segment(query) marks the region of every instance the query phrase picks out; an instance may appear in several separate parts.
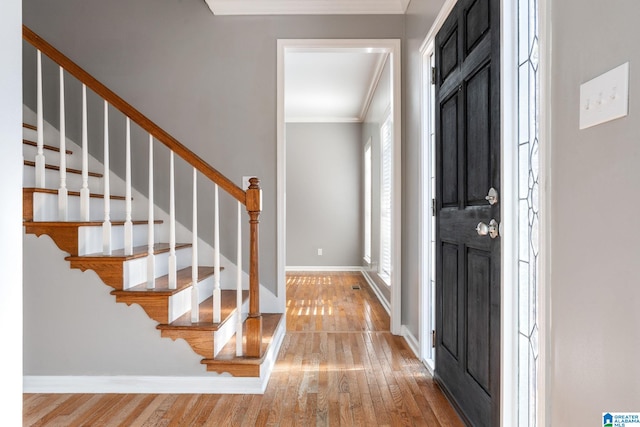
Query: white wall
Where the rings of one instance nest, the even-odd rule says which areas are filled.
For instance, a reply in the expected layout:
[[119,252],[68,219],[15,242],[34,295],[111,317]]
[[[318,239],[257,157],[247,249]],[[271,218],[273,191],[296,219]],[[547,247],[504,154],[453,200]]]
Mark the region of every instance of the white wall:
[[[362,197],[361,193],[362,179],[361,125],[357,123],[290,123],[286,125],[287,220],[287,266],[360,266],[362,257]],[[319,247],[324,251],[320,257],[317,253]]]
[[[640,51],[637,43],[640,38],[640,4],[635,0],[604,2],[597,0],[552,0],[552,41],[551,156],[550,212],[551,242],[551,271],[549,287],[551,298],[550,360],[552,367],[549,378],[551,389],[551,426],[601,425],[603,411],[640,411],[640,273],[640,228],[637,223],[640,200]],[[629,116],[585,130],[578,130],[579,84],[630,60],[630,83]]]
[[3,202],[0,211],[0,268],[3,278],[0,282],[0,322],[3,326],[2,347],[2,362],[0,366],[0,377],[2,381],[0,388],[0,399],[2,410],[2,421],[4,425],[17,426],[22,424],[22,253],[22,160],[21,127],[22,119],[21,12],[21,0],[4,0],[1,7],[0,20],[0,50],[2,54],[2,65],[0,69],[0,138],[2,142],[2,154],[0,158],[0,175],[3,184],[0,188],[0,198]]

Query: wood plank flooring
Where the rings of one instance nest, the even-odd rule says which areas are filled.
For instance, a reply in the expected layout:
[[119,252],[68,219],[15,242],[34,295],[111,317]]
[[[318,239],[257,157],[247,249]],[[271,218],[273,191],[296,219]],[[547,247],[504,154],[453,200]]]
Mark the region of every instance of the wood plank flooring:
[[427,371],[401,338],[389,334],[389,317],[359,273],[287,273],[287,332],[265,395],[158,394],[24,394],[24,426],[321,426],[463,426],[461,421]]

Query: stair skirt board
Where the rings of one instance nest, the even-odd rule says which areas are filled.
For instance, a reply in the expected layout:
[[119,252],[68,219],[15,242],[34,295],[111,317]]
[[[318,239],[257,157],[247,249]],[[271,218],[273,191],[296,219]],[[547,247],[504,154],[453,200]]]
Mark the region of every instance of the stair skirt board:
[[182,376],[178,377],[148,376],[47,376],[27,375],[23,377],[23,393],[139,393],[162,394],[172,393],[177,394],[263,394],[266,389],[270,377],[276,362],[278,352],[285,334],[285,323],[283,318],[275,332],[274,340],[270,346],[261,366],[260,377],[233,377],[227,374],[216,375],[215,373],[205,377]]

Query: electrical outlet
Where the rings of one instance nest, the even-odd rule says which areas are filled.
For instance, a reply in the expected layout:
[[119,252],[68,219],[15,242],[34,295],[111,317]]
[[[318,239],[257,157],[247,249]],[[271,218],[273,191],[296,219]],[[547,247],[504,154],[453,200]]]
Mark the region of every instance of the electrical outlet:
[[323,254],[323,250],[322,248],[318,248],[317,251],[318,256],[322,256]]
[[629,61],[587,82],[583,83],[580,87],[580,119],[579,128],[583,129],[628,115]]

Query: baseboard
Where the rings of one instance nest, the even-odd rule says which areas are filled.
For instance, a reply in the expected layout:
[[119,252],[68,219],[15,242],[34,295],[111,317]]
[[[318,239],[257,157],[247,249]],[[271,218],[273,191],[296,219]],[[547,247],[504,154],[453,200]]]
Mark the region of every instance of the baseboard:
[[23,376],[23,393],[88,393],[93,394],[116,393],[181,394],[264,394],[276,361],[279,350],[285,335],[286,325],[284,318],[274,333],[273,345],[270,345],[261,368],[261,376],[256,378],[234,377],[227,374],[198,377],[182,376],[39,376]]
[[356,272],[364,270],[361,266],[286,266],[284,271],[291,272],[347,272]]
[[24,393],[89,393],[93,394],[110,393],[115,393],[206,394],[263,394],[268,380],[260,377],[250,378],[231,377],[229,374],[209,377],[173,377],[153,376],[23,376],[23,387]]
[[416,357],[420,360],[419,341],[411,332],[406,326],[407,325],[402,325],[401,329],[401,333],[403,337]]
[[365,279],[385,310],[391,316],[390,309],[390,304],[389,302],[380,291],[377,285],[369,275],[367,271],[363,269],[361,269],[362,274]]

